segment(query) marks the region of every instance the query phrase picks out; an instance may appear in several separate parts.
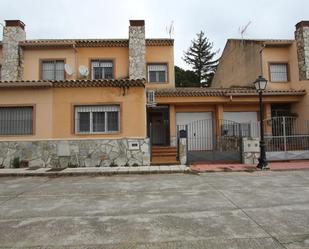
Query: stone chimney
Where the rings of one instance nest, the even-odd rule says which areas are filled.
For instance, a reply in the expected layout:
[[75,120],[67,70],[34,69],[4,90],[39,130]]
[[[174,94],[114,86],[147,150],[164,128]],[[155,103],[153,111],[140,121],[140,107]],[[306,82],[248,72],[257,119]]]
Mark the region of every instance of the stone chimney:
[[5,26],[3,29],[3,37],[2,44],[3,62],[1,72],[1,80],[6,81],[12,81],[21,80],[23,75],[23,52],[19,45],[19,42],[26,40],[25,24],[19,20],[5,20]]
[[302,21],[297,24],[296,25],[295,37],[297,44],[298,61],[299,69],[299,79],[302,80],[309,80],[309,21]]
[[129,35],[129,78],[132,79],[146,79],[146,73],[145,50],[145,21],[143,20],[130,20]]

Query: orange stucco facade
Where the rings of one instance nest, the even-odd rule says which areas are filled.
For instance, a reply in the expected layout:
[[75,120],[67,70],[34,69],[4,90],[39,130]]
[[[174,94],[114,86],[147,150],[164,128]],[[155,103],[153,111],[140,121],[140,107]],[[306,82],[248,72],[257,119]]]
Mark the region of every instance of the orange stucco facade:
[[34,110],[33,121],[33,135],[17,136],[0,136],[0,140],[11,140],[20,139],[24,140],[33,139],[48,139],[53,138],[53,93],[52,89],[1,89],[0,94],[0,107],[13,106],[33,106]]
[[[27,140],[39,139],[88,138],[142,138],[146,137],[146,100],[143,88],[132,88],[128,89],[124,96],[122,88],[55,88],[51,89],[15,89],[9,90],[5,89],[0,91],[0,106],[33,106],[34,110],[33,125],[33,135],[17,136],[0,136],[0,140],[14,140],[18,139]],[[120,131],[113,134],[104,134],[86,135],[76,134],[74,128],[74,105],[102,105],[104,104],[116,104],[120,106]]]
[[[267,89],[274,90],[287,90],[291,89],[298,90],[305,90],[307,93],[309,89],[309,80],[300,80],[299,71],[297,44],[296,40],[245,40],[244,41],[229,39],[220,60],[219,66],[212,85],[214,87],[231,87],[237,85],[246,86],[244,87],[252,86],[258,75],[262,75],[268,82]],[[286,99],[281,103],[290,104],[291,106],[291,112],[297,114],[300,120],[309,120],[309,115],[308,111],[309,105],[309,96],[306,95],[295,102]],[[288,65],[288,82],[272,82],[270,76],[270,63],[283,63]],[[252,60],[257,65],[248,69],[249,66]],[[250,56],[249,60],[243,59]],[[249,65],[244,65],[245,60],[248,64]]]
[[[75,80],[81,77],[77,74],[79,65],[84,65],[91,69],[91,61],[96,59],[113,61],[114,79],[120,79],[127,78],[129,73],[129,51],[128,47],[81,47],[75,48],[70,48],[28,48],[24,49],[24,80],[41,80],[40,65],[40,61],[48,59],[62,59],[74,69],[74,74],[71,76],[65,75],[66,79],[71,80]],[[174,63],[173,46],[146,46],[146,64],[157,63],[162,63],[167,64],[168,71],[167,74],[167,82],[157,83],[147,83],[147,88],[153,89],[160,88],[170,88],[175,86],[174,75]],[[87,78],[91,80],[91,71]],[[2,54],[0,49],[0,63]]]
[[[36,88],[27,89],[23,88],[0,89],[0,106],[33,106],[33,134],[22,136],[0,136],[0,140],[57,139],[122,138],[147,138],[146,95],[146,89],[171,88],[175,87],[174,74],[174,51],[172,39],[161,45],[159,39],[154,39],[155,41],[150,44],[145,46],[145,70],[147,73],[147,64],[167,64],[167,77],[166,82],[152,83],[145,82],[145,87],[72,87],[66,88],[62,87]],[[54,45],[47,44],[43,46],[39,45],[25,46],[22,47],[22,81],[38,81],[42,80],[42,69],[41,64],[43,60],[62,60],[72,68],[74,72],[72,76],[65,73],[65,81],[78,80],[92,80],[91,61],[100,59],[113,62],[113,78],[116,80],[129,79],[129,53],[128,40],[122,39],[118,40],[108,39],[103,41],[104,45],[96,45],[88,44],[80,46],[61,44],[56,41]],[[108,134],[76,134],[75,130],[74,109],[76,105],[82,106],[95,105],[119,105],[120,109],[119,132]],[[85,65],[90,71],[88,77],[82,77],[79,73],[79,66]],[[3,63],[2,45],[0,41],[0,67]],[[148,72],[144,77],[148,79]],[[49,40],[52,44],[55,40]],[[73,42],[69,39],[68,43]]]
[[[147,118],[148,112],[146,94],[147,90],[170,89],[175,89],[174,60],[174,48],[171,41],[154,42],[145,45],[145,63],[146,79],[145,84],[140,87],[133,86],[129,87],[116,86],[98,87],[100,86],[62,87],[52,86],[45,88],[32,88],[26,89],[22,87],[0,89],[0,106],[15,106],[30,105],[34,107],[34,130],[33,135],[25,136],[0,136],[0,140],[49,139],[129,138],[145,138],[149,135],[147,126],[150,122]],[[76,80],[92,82],[91,61],[99,59],[113,61],[113,80],[129,79],[130,59],[130,47],[122,41],[114,41],[112,45],[101,45],[91,40],[88,44],[78,46],[65,44],[57,45],[34,43],[23,47],[23,81],[41,81],[41,61],[53,59],[62,60],[73,68],[73,75],[65,74],[64,84]],[[290,77],[288,83],[268,83],[269,89],[293,89],[308,88],[309,82],[299,82],[298,77],[298,71],[296,47],[295,41],[292,45],[265,47],[260,57],[261,46],[257,42],[239,43],[232,40],[225,48],[213,85],[220,88],[237,86],[241,87],[248,86],[248,82],[253,82],[261,70],[260,61],[262,57],[262,68],[264,77],[268,79],[269,62],[287,62],[289,66]],[[239,96],[203,96],[199,95],[190,97],[185,96],[157,97],[155,100],[157,107],[163,106],[168,107],[168,119],[169,129],[169,136],[176,137],[177,113],[210,112],[215,120],[216,125],[220,125],[218,121],[224,119],[224,112],[258,112],[259,108],[257,95],[248,95]],[[75,106],[88,106],[91,105],[119,105],[120,109],[119,132],[108,134],[77,134],[75,130]],[[302,96],[292,95],[265,96],[265,119],[271,115],[271,104],[290,103],[297,112],[309,119],[306,109],[309,104],[309,99]],[[147,64],[165,64],[167,68],[167,77],[166,82],[150,83],[148,81]],[[80,77],[78,70],[80,65],[84,65],[91,71],[87,77]],[[4,63],[1,46],[0,45],[0,64]],[[111,41],[106,40],[105,44]]]
[[[143,88],[130,88],[123,96],[123,90],[120,88],[86,88],[82,89],[76,88],[55,88],[53,96],[53,138],[91,138],[95,137],[98,138],[142,138],[146,137],[146,100]],[[116,104],[120,106],[120,129],[119,133],[113,134],[103,134],[87,135],[75,134],[74,127],[74,106],[83,105],[105,105],[108,104]]]

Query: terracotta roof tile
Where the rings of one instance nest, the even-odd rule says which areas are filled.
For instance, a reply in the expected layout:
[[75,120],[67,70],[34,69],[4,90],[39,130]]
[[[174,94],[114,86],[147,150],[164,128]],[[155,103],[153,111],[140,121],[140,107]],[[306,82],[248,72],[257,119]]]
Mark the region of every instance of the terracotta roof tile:
[[51,81],[39,81],[41,80],[35,81],[0,81],[0,88],[20,88],[41,88],[48,87],[63,88],[67,88],[98,87],[145,87],[145,80],[143,79],[131,80],[127,79],[117,80],[90,80],[84,79],[86,80],[73,80]]
[[[129,39],[38,39],[36,40],[27,40],[19,43],[21,46],[26,48],[29,47],[72,47],[73,45],[77,47],[129,47]],[[173,46],[175,40],[171,39],[146,39],[146,46]]]
[[[215,96],[252,96],[257,95],[256,89],[250,88],[170,88],[168,89],[160,89],[156,90],[156,96],[159,97],[194,97]],[[298,90],[291,89],[287,90],[266,90],[263,95],[304,95],[306,94],[305,90]]]
[[52,87],[52,83],[51,82],[37,81],[15,81],[17,82],[9,81],[0,81],[0,89],[3,88],[47,88]]
[[145,87],[145,80],[143,79],[131,80],[127,79],[124,79],[120,80],[72,80],[56,81],[52,81],[53,86],[61,88],[62,87]]
[[146,39],[146,46],[173,46],[174,44],[174,40],[172,39]]

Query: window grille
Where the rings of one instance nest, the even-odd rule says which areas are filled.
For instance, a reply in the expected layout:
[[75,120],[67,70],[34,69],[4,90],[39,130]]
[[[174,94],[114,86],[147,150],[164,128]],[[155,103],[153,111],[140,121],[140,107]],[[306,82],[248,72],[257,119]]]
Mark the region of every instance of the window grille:
[[270,77],[271,77],[270,81],[273,82],[288,82],[288,65],[286,64],[270,64]]
[[52,60],[48,61],[43,61],[42,64],[42,79],[45,80],[64,80],[64,61],[62,60]]
[[146,94],[147,94],[147,105],[153,105],[157,104],[155,102],[155,91],[153,90],[148,90]]
[[119,122],[120,118],[120,110],[119,106],[115,105],[104,105],[100,106],[75,106],[75,129],[76,133],[81,134],[85,133],[86,134],[106,133],[110,133],[119,132],[120,128]]
[[0,107],[0,135],[32,135],[33,133],[33,107]]
[[92,79],[112,79],[114,78],[113,73],[113,62],[109,61],[103,61],[97,60],[99,61],[92,61]]

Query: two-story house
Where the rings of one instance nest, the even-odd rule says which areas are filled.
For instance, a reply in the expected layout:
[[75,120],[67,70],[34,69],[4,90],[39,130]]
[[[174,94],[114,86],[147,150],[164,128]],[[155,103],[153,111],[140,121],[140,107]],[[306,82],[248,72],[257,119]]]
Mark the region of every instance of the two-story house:
[[[7,20],[3,32],[3,39],[0,45],[1,80],[0,85],[0,166],[11,167],[14,160],[19,160],[32,166],[58,166],[65,167],[69,165],[88,166],[140,165],[178,163],[176,158],[177,134],[184,129],[188,132],[188,152],[201,152],[208,157],[207,152],[215,151],[219,144],[227,141],[216,139],[231,132],[224,129],[224,120],[229,120],[237,125],[235,117],[242,121],[257,120],[258,98],[254,89],[244,87],[232,88],[175,88],[174,75],[174,58],[173,49],[174,41],[170,39],[146,39],[144,20],[130,20],[128,39],[59,39],[30,40],[26,39],[25,24],[18,20]],[[265,94],[267,105],[265,115],[270,115],[271,106],[280,103],[299,103],[306,91],[287,88],[269,89]],[[224,156],[230,154],[223,151]]]
[[[295,39],[284,40],[272,39],[251,40],[245,39],[228,39],[220,61],[213,83],[213,88],[253,87],[253,83],[259,74],[268,81],[266,91],[283,90],[288,90],[293,89],[297,91],[308,91],[309,83],[309,21],[300,21],[296,26],[295,35]],[[280,102],[270,102],[267,98],[264,100],[266,113],[270,114],[265,117],[266,135],[277,135],[278,137],[271,137],[267,140],[268,144],[268,149],[272,151],[283,151],[286,153],[290,150],[294,151],[290,155],[279,154],[274,159],[296,159],[309,158],[309,149],[307,145],[308,141],[309,128],[308,124],[309,116],[308,108],[309,102],[309,97],[306,95],[297,101],[292,101],[287,98]],[[242,120],[235,115],[234,120],[238,122]],[[298,156],[296,151],[302,151]],[[248,113],[249,109],[246,109],[244,113]]]

